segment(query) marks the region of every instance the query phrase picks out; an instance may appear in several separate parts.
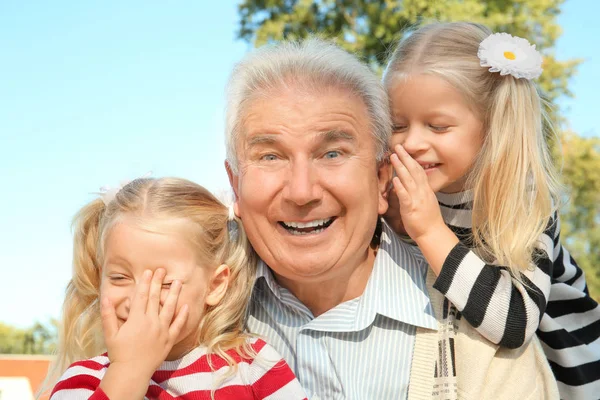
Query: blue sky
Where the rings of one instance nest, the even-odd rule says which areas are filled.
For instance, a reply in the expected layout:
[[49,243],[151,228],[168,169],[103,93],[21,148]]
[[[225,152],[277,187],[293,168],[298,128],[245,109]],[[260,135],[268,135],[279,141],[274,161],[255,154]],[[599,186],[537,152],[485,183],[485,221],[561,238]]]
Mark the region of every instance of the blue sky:
[[[236,1],[182,1],[171,3],[158,1],[36,2],[0,2],[0,159],[1,192],[0,207],[0,322],[24,327],[59,315],[65,286],[71,274],[71,242],[70,219],[79,208],[94,197],[91,193],[106,184],[111,185],[153,171],[155,176],[180,176],[196,181],[213,191],[228,187],[224,166],[223,134],[224,88],[233,64],[251,48],[235,38],[237,20]],[[600,35],[600,25],[594,19],[600,12],[600,3],[587,0],[568,0],[559,19],[565,33],[558,43],[557,55],[561,59],[577,57],[586,59],[570,86],[576,98],[561,101],[572,128],[581,134],[599,136],[594,117],[594,106],[600,85],[592,72],[600,71],[599,48],[594,42]]]

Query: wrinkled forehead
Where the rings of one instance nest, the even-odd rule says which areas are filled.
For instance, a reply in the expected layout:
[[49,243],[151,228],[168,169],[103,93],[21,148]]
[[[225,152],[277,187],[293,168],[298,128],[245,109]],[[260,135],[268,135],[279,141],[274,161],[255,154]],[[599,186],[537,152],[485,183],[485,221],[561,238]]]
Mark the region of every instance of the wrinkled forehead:
[[[311,127],[305,132],[324,134],[329,138],[355,135],[359,132],[372,138],[372,125],[368,108],[360,95],[350,87],[340,84],[299,80],[291,80],[276,86],[256,90],[246,100],[240,109],[237,142],[235,147],[245,146],[249,140],[257,134],[266,134],[261,129],[267,126],[276,130],[277,126],[283,126],[300,129]],[[313,103],[317,103],[321,98],[325,107],[312,107]]]

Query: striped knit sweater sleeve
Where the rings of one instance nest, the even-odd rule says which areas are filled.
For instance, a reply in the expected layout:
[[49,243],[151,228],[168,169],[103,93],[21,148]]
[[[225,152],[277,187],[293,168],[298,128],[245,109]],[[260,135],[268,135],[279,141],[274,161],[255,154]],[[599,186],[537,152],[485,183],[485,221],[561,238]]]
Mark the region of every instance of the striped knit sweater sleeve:
[[467,320],[479,333],[492,342],[508,348],[518,348],[531,339],[537,330],[545,310],[550,291],[554,256],[554,248],[558,238],[557,224],[551,221],[540,238],[541,249],[535,256],[535,267],[522,273],[520,278],[524,285],[515,278],[507,267],[489,264],[476,255],[468,246],[472,245],[471,240],[471,215],[472,199],[453,195],[444,195],[440,200],[440,205],[444,219],[449,227],[461,240],[448,255],[434,286],[452,302]]
[[456,195],[438,195],[442,214],[447,224],[462,241],[451,251],[434,286],[441,292],[460,310],[467,321],[489,340],[502,346],[512,348],[519,347],[537,333],[558,382],[562,399],[598,399],[600,391],[600,306],[589,296],[583,272],[560,242],[560,222],[556,214],[540,239],[543,248],[536,256],[536,265],[534,271],[527,271],[521,276],[526,286],[513,279],[507,268],[486,264],[470,250],[472,194],[467,193]]
[[562,399],[600,399],[600,306],[589,295],[584,273],[570,254],[564,247],[557,243],[555,247],[555,258],[550,296],[545,313],[541,321],[537,334],[542,343],[545,352],[559,385],[560,394]]

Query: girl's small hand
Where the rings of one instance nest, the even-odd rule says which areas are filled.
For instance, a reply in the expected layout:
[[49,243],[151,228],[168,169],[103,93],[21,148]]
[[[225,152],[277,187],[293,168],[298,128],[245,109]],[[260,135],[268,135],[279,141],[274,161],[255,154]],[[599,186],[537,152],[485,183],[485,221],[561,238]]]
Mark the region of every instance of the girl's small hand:
[[418,243],[421,238],[425,237],[433,230],[446,227],[442,217],[437,199],[433,191],[430,187],[427,176],[421,165],[416,162],[405,150],[400,144],[395,147],[395,152],[390,158],[397,175],[392,180],[395,192],[399,201],[399,210],[404,228],[409,236]]
[[165,269],[159,268],[153,273],[149,270],[144,271],[141,282],[137,285],[127,320],[119,327],[115,308],[108,298],[102,298],[101,309],[102,321],[105,341],[111,365],[117,364],[135,370],[137,374],[144,375],[149,379],[154,372],[167,357],[183,327],[188,316],[188,306],[184,305],[174,319],[178,297],[181,290],[181,282],[175,281],[171,284],[167,297],[161,309],[160,302],[161,292],[165,275]]

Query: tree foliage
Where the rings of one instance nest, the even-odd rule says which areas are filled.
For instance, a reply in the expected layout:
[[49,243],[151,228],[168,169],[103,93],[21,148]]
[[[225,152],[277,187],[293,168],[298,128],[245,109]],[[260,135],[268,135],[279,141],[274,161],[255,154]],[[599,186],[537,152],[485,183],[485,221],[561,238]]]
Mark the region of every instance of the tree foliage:
[[50,354],[54,351],[56,343],[56,321],[52,320],[49,326],[37,322],[32,326],[25,329],[14,327],[0,322],[0,354]]
[[579,264],[586,272],[586,277],[591,295],[600,302],[600,138],[583,138],[571,132],[565,132],[562,136],[563,179],[567,188],[565,205],[562,211],[562,226],[561,233],[569,249]]
[[318,34],[332,39],[346,49],[359,55],[377,71],[381,71],[389,52],[406,31],[431,21],[457,21],[466,20],[485,24],[494,31],[505,32],[527,38],[541,50],[544,56],[544,72],[538,83],[549,101],[554,102],[560,95],[569,95],[568,80],[574,73],[579,60],[560,61],[555,57],[553,48],[562,31],[556,20],[563,0],[363,0],[243,0],[238,7],[240,22],[238,37],[259,46],[271,41],[303,38],[311,34]]
[[[543,53],[544,71],[538,82],[543,96],[548,102],[551,115],[557,126],[564,123],[554,104],[560,96],[573,96],[568,87],[569,78],[575,73],[580,60],[559,60],[555,55],[555,44],[562,32],[557,20],[563,0],[313,0],[241,0],[238,9],[240,19],[238,37],[257,46],[285,39],[301,39],[313,33],[332,39],[344,48],[358,55],[378,73],[382,71],[389,53],[406,32],[430,21],[469,21],[483,23],[496,32],[506,32],[526,38]],[[564,162],[563,179],[570,195],[562,214],[563,236],[576,260],[585,270],[592,294],[598,299],[600,295],[600,211],[599,207],[600,179],[600,158],[597,139],[582,138],[572,133],[561,135]]]

